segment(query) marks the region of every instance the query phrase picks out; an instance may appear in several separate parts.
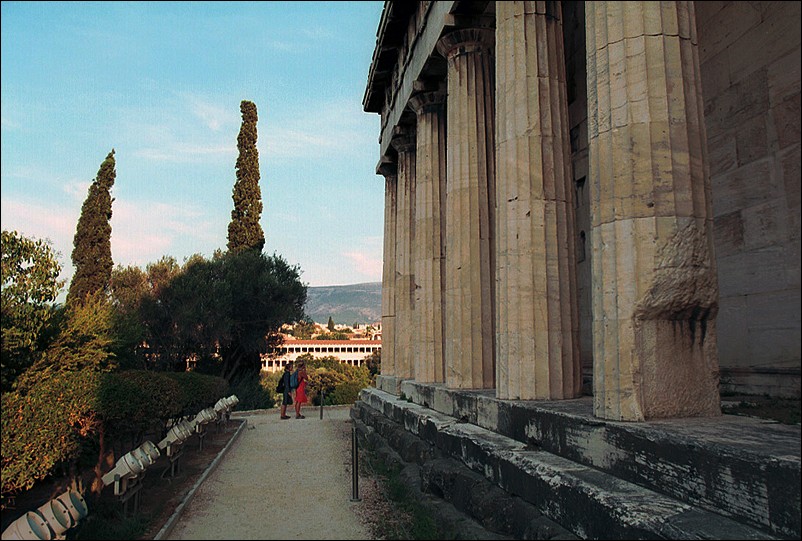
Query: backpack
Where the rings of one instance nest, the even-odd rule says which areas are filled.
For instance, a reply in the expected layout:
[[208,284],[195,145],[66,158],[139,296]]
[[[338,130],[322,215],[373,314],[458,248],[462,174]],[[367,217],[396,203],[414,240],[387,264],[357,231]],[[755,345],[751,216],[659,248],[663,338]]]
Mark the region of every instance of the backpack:
[[283,373],[281,377],[279,380],[276,388],[276,392],[279,393],[283,393],[285,389],[284,378]]
[[292,372],[290,376],[290,389],[295,389],[299,386],[298,377],[298,372],[297,370],[293,372]]

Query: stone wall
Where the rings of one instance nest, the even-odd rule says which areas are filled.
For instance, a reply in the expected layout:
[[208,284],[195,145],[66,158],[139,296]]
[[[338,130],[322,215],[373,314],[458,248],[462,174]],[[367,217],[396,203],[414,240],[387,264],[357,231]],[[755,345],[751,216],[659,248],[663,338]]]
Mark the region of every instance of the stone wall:
[[800,7],[800,2],[695,2],[713,197],[714,233],[720,292],[720,309],[718,319],[718,342],[723,390],[800,397]]

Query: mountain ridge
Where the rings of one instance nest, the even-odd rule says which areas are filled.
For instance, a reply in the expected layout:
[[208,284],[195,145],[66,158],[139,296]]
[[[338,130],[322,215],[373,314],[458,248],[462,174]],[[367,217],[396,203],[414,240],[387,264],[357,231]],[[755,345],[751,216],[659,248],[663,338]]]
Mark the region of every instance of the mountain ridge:
[[381,321],[381,282],[364,282],[356,284],[333,286],[308,286],[307,293],[307,301],[304,307],[306,314],[316,323],[327,324],[330,317],[335,324],[342,324],[351,326],[355,323],[366,325]]

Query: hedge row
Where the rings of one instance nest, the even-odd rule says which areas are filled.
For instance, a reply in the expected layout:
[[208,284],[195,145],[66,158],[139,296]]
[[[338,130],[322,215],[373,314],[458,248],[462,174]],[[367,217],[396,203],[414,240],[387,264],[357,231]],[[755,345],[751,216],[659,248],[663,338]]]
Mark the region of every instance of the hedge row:
[[28,489],[60,468],[74,470],[77,463],[95,463],[99,460],[97,440],[102,433],[107,447],[119,449],[138,445],[146,434],[163,434],[170,420],[194,415],[204,408],[212,406],[228,393],[228,383],[224,378],[194,373],[170,373],[135,370],[101,373],[88,370],[60,372],[38,381],[25,393],[11,392],[2,394],[2,500]]

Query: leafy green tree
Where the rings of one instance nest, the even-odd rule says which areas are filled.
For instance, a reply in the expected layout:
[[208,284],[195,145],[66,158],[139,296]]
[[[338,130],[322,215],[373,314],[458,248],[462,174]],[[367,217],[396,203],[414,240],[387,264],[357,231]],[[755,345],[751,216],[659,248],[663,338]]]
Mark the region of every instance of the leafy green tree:
[[328,320],[327,327],[329,331],[333,332],[335,329],[335,324],[331,316],[330,316]]
[[240,105],[242,116],[242,123],[237,142],[239,153],[236,163],[236,180],[233,190],[234,209],[231,214],[231,221],[228,227],[228,250],[234,252],[247,249],[261,251],[265,244],[265,239],[263,231],[259,222],[263,208],[259,183],[260,178],[258,152],[256,145],[257,137],[257,123],[258,119],[256,105],[252,102],[243,100]]
[[375,381],[375,377],[381,373],[381,350],[375,350],[365,358],[366,362],[365,365],[369,371],[372,381]]
[[307,318],[295,324],[293,328],[291,333],[294,337],[298,339],[305,340],[311,339],[316,331],[316,327],[314,323],[311,319]]
[[[156,262],[147,265],[146,270],[148,285],[153,296],[158,297],[163,289],[169,286],[172,281],[182,272],[182,268],[173,256],[164,256]],[[195,261],[202,256],[196,255],[191,257],[188,261]]]
[[114,352],[115,340],[113,329],[114,311],[105,293],[101,291],[86,296],[83,303],[67,306],[63,326],[59,335],[35,361],[31,367],[18,378],[18,388],[22,393],[33,387],[38,380],[56,377],[63,373],[84,370],[103,372],[113,371],[119,366]]
[[88,194],[83,204],[74,239],[74,246],[71,258],[76,270],[70,285],[67,297],[67,304],[82,302],[89,295],[97,291],[107,291],[113,267],[110,238],[111,234],[112,200],[110,192],[116,177],[114,151],[113,148],[101,165],[96,178],[90,186]]
[[291,266],[280,256],[268,256],[258,251],[246,250],[239,252],[217,252],[210,261],[200,257],[192,258],[167,284],[154,291],[152,299],[144,301],[141,311],[151,358],[169,370],[183,370],[186,358],[194,355],[198,361],[196,368],[200,372],[221,376],[234,386],[243,377],[256,380],[261,369],[261,354],[280,341],[279,330],[283,324],[302,319],[307,290],[300,280],[300,272],[297,266]]
[[0,366],[1,389],[8,390],[20,374],[32,364],[43,333],[55,313],[52,304],[64,283],[58,279],[61,268],[49,241],[27,238],[14,231],[3,231],[0,243],[2,258],[2,362]]
[[303,310],[307,296],[307,287],[300,282],[300,271],[298,267],[289,265],[280,255],[267,256],[257,251],[245,251],[238,254],[229,254],[220,260],[224,266],[224,278],[228,286],[228,302],[226,314],[231,326],[227,335],[219,337],[223,358],[223,370],[221,375],[230,382],[235,382],[238,376],[254,377],[261,369],[261,354],[281,341],[279,330],[282,324],[297,321],[305,315]]
[[333,331],[335,332],[325,333],[321,334],[316,337],[317,340],[349,340],[349,336],[347,333],[339,331]]
[[[162,354],[167,353],[171,364],[171,370],[181,371],[185,369],[186,359],[192,357],[203,360],[219,360],[220,345],[226,341],[232,328],[231,309],[231,290],[225,274],[222,252],[218,254],[216,259],[207,260],[199,256],[191,258],[184,265],[182,270],[156,298],[158,308],[162,311],[159,315],[164,319],[159,340]],[[216,369],[211,374],[220,375]],[[159,330],[154,326],[154,332]]]
[[309,376],[309,392],[310,402],[314,405],[319,405],[322,393],[326,405],[354,403],[360,390],[370,385],[371,378],[368,370],[365,366],[356,367],[341,362],[337,357],[327,356],[316,358],[309,354],[305,354],[298,357],[298,359],[305,359]]
[[110,283],[110,296],[112,305],[114,309],[114,333],[117,338],[118,347],[116,353],[120,361],[121,367],[131,369],[145,367],[144,360],[137,355],[146,342],[145,333],[146,329],[140,316],[143,304],[150,296],[150,289],[147,273],[138,267],[134,266],[117,266],[112,272]]
[[[176,333],[171,322],[171,306],[168,299],[160,296],[183,270],[173,257],[166,256],[153,263],[147,264],[145,271],[136,266],[123,267],[119,266],[113,271],[110,284],[110,297],[115,310],[115,332],[118,338],[117,352],[121,366],[125,368],[146,368],[160,370],[172,370],[173,357],[181,357],[172,353],[178,349],[174,343]],[[180,368],[185,369],[184,359],[180,360]],[[192,256],[189,260],[194,261],[201,256]]]

